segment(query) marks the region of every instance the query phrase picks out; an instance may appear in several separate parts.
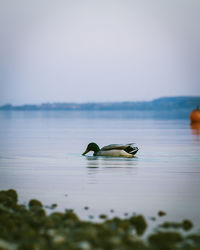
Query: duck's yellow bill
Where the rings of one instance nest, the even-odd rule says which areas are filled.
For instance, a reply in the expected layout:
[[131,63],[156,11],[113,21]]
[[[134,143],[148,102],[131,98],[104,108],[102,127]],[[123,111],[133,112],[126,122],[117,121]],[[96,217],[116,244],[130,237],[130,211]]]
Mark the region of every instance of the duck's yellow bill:
[[84,153],[81,154],[84,155],[88,153],[89,151],[87,148]]

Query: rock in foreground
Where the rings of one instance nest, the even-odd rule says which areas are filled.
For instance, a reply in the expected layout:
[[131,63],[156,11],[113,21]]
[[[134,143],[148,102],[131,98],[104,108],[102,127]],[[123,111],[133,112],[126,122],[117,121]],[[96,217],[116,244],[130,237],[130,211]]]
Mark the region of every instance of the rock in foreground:
[[59,212],[53,212],[48,216],[41,202],[36,200],[30,200],[28,207],[17,203],[17,194],[15,190],[10,190],[6,191],[0,191],[0,250],[47,250],[56,249],[85,250],[100,249],[117,250],[148,250],[152,249],[169,250],[176,250],[180,249],[189,250],[195,250],[200,249],[200,234],[184,234],[180,233],[180,226],[184,230],[184,226],[188,231],[192,227],[192,223],[187,220],[186,222],[177,224],[173,223],[164,224],[157,227],[156,232],[148,236],[145,241],[142,236],[147,227],[147,223],[143,215],[136,215],[125,219],[121,219],[116,217],[112,219],[106,219],[101,223],[97,223],[86,221],[81,221],[75,213],[71,210],[67,210],[63,213]]

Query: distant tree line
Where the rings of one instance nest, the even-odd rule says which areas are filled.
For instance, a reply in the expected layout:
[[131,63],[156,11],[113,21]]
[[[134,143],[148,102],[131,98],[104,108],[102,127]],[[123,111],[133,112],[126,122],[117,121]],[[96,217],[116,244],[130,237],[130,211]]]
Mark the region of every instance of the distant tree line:
[[110,110],[150,110],[154,111],[187,109],[188,110],[193,109],[200,105],[200,96],[194,97],[186,96],[184,97],[164,97],[156,99],[152,101],[128,102],[109,102],[87,103],[45,103],[37,105],[32,105],[28,104],[19,106],[15,106],[10,104],[5,104],[7,105],[0,106],[0,110],[21,110],[25,111],[36,110],[77,110],[82,111],[80,110],[90,111],[105,110],[103,111]]

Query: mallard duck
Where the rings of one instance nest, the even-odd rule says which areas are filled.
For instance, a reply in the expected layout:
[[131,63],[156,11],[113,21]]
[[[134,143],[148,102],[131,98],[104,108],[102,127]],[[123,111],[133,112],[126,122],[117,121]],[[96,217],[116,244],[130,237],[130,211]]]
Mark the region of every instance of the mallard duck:
[[121,157],[125,157],[129,158],[134,156],[137,152],[139,149],[136,147],[132,147],[133,143],[125,144],[112,144],[105,146],[104,147],[100,149],[98,145],[96,143],[92,142],[93,143],[89,143],[85,151],[82,155],[84,155],[88,153],[89,151],[93,151],[95,153],[92,155],[97,156],[106,156]]

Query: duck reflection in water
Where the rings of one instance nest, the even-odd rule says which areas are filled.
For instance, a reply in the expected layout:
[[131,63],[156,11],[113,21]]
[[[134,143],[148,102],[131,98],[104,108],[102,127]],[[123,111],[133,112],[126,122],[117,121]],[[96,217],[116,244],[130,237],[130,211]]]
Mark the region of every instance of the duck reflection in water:
[[137,158],[133,159],[123,158],[116,158],[100,157],[88,156],[86,157],[87,161],[87,165],[88,173],[87,171],[88,177],[88,183],[91,184],[97,184],[99,179],[97,176],[100,174],[105,175],[105,179],[109,177],[110,176],[115,179],[115,178],[119,178],[120,175],[123,178],[127,178],[125,177],[133,175],[137,175],[138,169],[136,166],[138,163]]
[[111,168],[121,168],[132,167],[137,165],[137,157],[133,158],[135,159],[125,158],[117,158],[111,157],[113,158],[106,157],[90,156],[86,156],[88,168],[108,167]]

